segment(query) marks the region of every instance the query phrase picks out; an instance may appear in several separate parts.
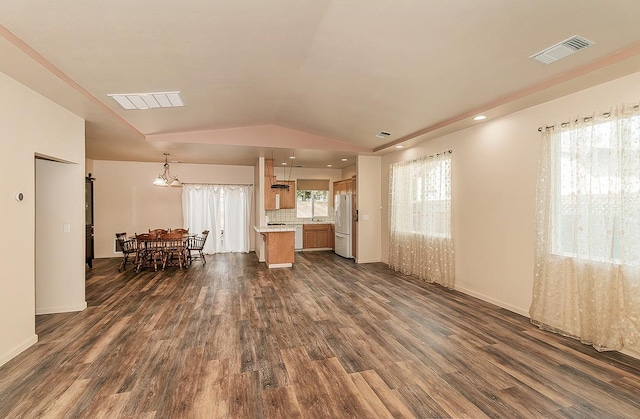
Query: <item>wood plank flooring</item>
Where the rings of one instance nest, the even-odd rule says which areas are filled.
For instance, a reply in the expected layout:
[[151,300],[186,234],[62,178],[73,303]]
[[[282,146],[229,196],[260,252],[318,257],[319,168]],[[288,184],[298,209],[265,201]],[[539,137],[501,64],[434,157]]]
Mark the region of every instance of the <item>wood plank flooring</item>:
[[357,265],[330,252],[297,253],[294,268],[268,270],[253,254],[232,254],[209,256],[207,265],[196,262],[187,270],[172,268],[164,272],[118,272],[119,259],[97,259],[87,278],[87,310],[77,313],[36,316],[38,343],[0,369],[0,417],[15,418],[319,418],[466,417],[549,418],[564,417],[625,418],[640,417],[640,361],[617,353],[600,353],[575,341],[538,330],[523,317],[465,295],[399,275],[382,264]]

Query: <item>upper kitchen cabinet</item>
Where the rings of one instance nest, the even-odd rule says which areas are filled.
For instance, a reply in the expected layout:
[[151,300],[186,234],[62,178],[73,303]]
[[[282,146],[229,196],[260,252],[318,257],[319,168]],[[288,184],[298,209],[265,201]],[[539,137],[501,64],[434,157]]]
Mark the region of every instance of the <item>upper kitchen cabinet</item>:
[[351,178],[333,182],[333,194],[336,195],[346,194],[350,195],[355,193],[355,176]]
[[278,193],[280,194],[280,209],[294,209],[296,205],[296,181],[278,181],[279,183],[284,184],[289,186],[289,189],[280,189]]
[[264,202],[265,210],[276,210],[276,191],[270,187],[275,183],[275,177],[274,173],[273,160],[265,159],[265,170],[264,177],[265,181]]
[[[294,209],[296,202],[296,181],[291,181],[277,180],[275,174],[273,160],[267,159],[265,161],[265,200],[265,210],[288,209]],[[272,185],[277,185],[275,184],[289,186],[289,188],[272,188]]]

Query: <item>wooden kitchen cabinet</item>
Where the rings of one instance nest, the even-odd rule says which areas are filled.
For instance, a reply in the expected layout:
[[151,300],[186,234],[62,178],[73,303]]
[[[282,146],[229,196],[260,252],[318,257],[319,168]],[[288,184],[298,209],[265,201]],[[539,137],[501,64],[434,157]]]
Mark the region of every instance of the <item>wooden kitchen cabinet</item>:
[[303,249],[328,249],[333,247],[332,225],[330,224],[305,224],[303,227]]
[[271,188],[271,185],[275,183],[274,169],[273,164],[273,160],[266,159],[265,162],[265,169],[264,178],[265,182],[264,199],[264,204],[265,210],[276,210],[276,190]]
[[329,244],[331,249],[335,250],[335,226],[332,224],[330,224],[330,229]]
[[347,194],[350,195],[355,193],[355,176],[351,178],[333,182],[333,195]]
[[[265,210],[288,209],[294,209],[296,204],[296,181],[278,181],[275,175],[273,163],[272,159],[265,159],[265,171],[264,175],[265,183],[264,204]],[[272,189],[270,186],[277,183],[289,185],[289,189]],[[276,202],[277,202],[276,195],[279,195],[280,206],[277,209]]]
[[294,249],[294,232],[263,232],[261,233],[265,242],[265,261],[269,268],[280,267],[291,267],[295,260]]
[[278,181],[278,183],[289,185],[289,190],[283,189],[277,190],[280,195],[280,209],[294,209],[296,205],[296,181]]

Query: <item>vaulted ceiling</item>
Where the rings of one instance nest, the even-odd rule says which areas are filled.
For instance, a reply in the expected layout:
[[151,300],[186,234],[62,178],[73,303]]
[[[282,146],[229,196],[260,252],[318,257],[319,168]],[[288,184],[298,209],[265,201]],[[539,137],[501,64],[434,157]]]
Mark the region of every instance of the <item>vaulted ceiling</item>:
[[[492,118],[640,70],[639,0],[594,1],[559,0],[397,0],[112,0],[108,1],[40,0],[4,0],[0,1],[0,70],[86,119],[86,157],[107,160],[162,161],[162,152],[171,152],[171,160],[196,163],[253,164],[257,155],[280,158],[296,153],[296,163],[308,167],[349,166],[356,154],[379,154],[393,151],[396,144],[408,145],[475,124],[470,118],[481,112]],[[152,92],[180,91],[187,105],[183,107],[125,111],[107,94]],[[549,66],[530,60],[529,56],[574,35],[580,35],[596,44]],[[374,136],[382,130],[392,134],[383,139]]]

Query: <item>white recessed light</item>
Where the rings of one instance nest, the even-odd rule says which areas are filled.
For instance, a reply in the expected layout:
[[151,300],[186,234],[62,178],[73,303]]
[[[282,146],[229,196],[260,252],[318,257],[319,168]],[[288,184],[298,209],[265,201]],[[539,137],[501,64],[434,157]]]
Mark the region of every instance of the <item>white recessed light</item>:
[[346,158],[342,158],[341,161],[344,162],[348,161],[348,159]]
[[141,109],[139,110],[148,109],[160,108],[181,107],[185,105],[179,91],[174,92],[137,93],[127,94],[110,94],[107,96],[111,97],[126,110]]
[[402,149],[403,147],[403,145],[396,145],[395,148],[398,149]]
[[293,156],[288,157],[291,159],[295,159],[297,157]]
[[332,164],[328,164],[327,167],[332,167]]
[[487,118],[485,115],[478,115],[473,118],[474,121],[479,121],[483,120]]
[[283,165],[283,166],[288,164],[286,162],[282,162],[281,165]]

